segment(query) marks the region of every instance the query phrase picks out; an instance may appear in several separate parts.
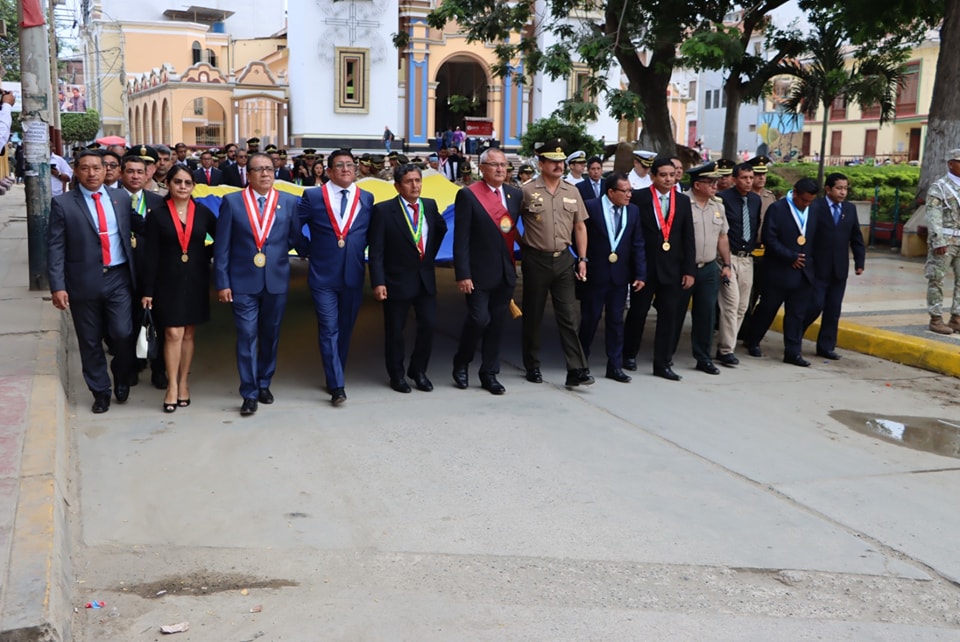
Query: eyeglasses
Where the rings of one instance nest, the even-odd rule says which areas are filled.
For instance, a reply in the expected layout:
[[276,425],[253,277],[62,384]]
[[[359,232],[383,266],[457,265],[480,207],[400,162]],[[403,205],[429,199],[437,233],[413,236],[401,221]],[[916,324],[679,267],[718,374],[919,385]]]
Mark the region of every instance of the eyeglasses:
[[353,163],[348,163],[341,162],[333,164],[333,168],[340,170],[352,170],[356,168],[356,165]]
[[264,173],[273,172],[274,168],[271,166],[262,166],[258,167],[247,167],[248,171],[255,173]]
[[172,184],[180,186],[185,186],[189,187],[194,185],[193,181],[189,179],[178,179],[176,178],[171,180]]
[[107,169],[115,169],[119,168],[120,164],[113,162],[111,163],[104,163],[104,167]]
[[615,189],[611,189],[611,191],[618,192],[625,194],[632,194],[632,188],[619,189],[613,188]]
[[508,167],[508,163],[504,162],[495,163],[491,162],[482,162],[481,165],[485,165],[497,169],[504,169]]

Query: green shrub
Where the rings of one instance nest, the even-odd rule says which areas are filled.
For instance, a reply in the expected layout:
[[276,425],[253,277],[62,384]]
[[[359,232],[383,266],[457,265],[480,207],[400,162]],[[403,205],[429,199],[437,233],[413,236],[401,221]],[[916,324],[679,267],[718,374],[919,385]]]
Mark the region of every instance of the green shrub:
[[552,117],[537,120],[529,125],[522,137],[520,155],[525,156],[533,156],[535,144],[557,138],[562,138],[567,142],[567,154],[580,150],[584,151],[588,157],[602,153],[601,144],[587,133],[585,125],[579,124],[572,124],[551,116]]

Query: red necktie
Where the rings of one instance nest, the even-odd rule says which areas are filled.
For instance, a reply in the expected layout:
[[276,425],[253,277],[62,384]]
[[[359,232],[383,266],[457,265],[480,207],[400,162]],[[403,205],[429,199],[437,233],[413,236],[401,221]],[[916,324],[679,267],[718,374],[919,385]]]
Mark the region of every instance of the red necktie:
[[[418,226],[418,222],[419,208],[418,203],[412,203],[411,206],[413,213],[413,229],[416,230]],[[417,241],[417,245],[421,259],[423,258],[425,252],[424,245],[423,236],[421,232],[420,238]]]
[[108,232],[105,212],[100,201],[101,193],[93,193],[92,197],[94,200],[98,216],[99,230],[99,235],[102,251],[103,266],[109,266],[111,263],[111,259],[110,242]]
[[211,171],[210,169],[206,169],[206,180],[208,185],[210,184],[211,180]]

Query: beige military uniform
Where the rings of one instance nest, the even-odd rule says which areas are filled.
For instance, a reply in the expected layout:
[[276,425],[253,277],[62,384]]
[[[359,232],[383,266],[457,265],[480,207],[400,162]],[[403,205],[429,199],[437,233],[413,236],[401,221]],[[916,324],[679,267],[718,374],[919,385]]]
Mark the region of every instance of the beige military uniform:
[[729,227],[723,202],[717,197],[711,197],[705,206],[701,207],[696,200],[691,190],[685,193],[690,197],[694,228],[697,267],[701,267],[705,264],[716,260],[718,255],[718,242],[721,235],[727,234]]
[[523,218],[524,231],[522,239],[524,245],[543,252],[563,252],[573,243],[573,228],[575,223],[585,221],[588,216],[578,190],[573,185],[561,180],[555,193],[550,195],[541,177],[522,185],[523,201],[521,214]]

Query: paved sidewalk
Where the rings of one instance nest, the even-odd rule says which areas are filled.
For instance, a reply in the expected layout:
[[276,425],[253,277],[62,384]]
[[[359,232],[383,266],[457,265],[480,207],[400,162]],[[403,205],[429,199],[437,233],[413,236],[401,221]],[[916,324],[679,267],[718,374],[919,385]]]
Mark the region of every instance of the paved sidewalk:
[[[16,187],[0,200],[0,296],[3,312],[0,322],[0,483],[0,640],[70,640],[74,579],[69,556],[71,537],[67,516],[77,492],[72,475],[78,467],[68,458],[73,449],[65,415],[69,409],[77,411],[85,422],[90,399],[81,392],[68,402],[65,397],[67,370],[64,337],[69,337],[68,318],[52,308],[47,293],[27,290],[27,232],[22,187]],[[945,337],[926,332],[923,262],[875,251],[868,254],[866,274],[849,279],[839,347],[960,377],[960,335]],[[138,421],[139,403],[112,409],[108,420],[133,425]],[[226,373],[217,387],[232,404],[235,383]],[[765,342],[772,354],[781,337],[772,334]],[[583,412],[572,396],[563,412]],[[446,378],[446,362],[436,368],[435,381]],[[134,396],[160,400],[141,386]],[[308,323],[305,344],[314,351],[313,335]],[[530,400],[524,411],[536,410],[539,402]],[[361,347],[364,359],[380,358]],[[357,388],[360,400],[374,393]],[[219,338],[228,354],[230,337]],[[620,390],[607,386],[600,396]],[[780,377],[794,374],[789,370],[780,370]],[[159,414],[159,400],[150,407]],[[369,305],[362,314],[372,314]],[[827,497],[834,489],[822,490]]]

